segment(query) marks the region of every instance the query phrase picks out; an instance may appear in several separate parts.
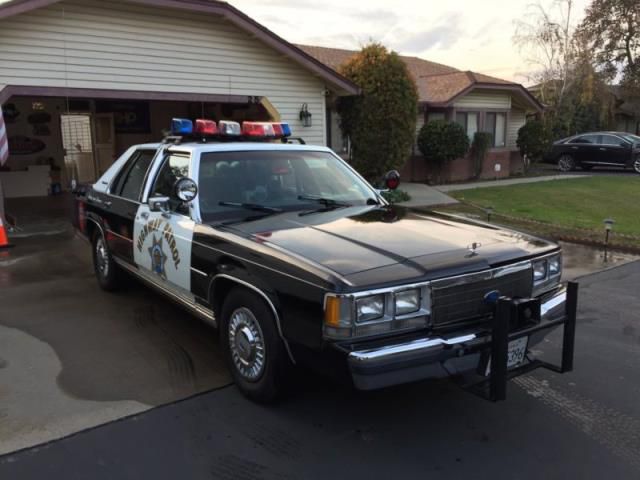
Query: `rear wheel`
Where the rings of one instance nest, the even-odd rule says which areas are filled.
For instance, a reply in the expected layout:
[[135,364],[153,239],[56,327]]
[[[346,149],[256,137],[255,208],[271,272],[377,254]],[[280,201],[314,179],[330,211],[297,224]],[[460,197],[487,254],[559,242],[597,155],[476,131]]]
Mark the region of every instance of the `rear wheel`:
[[640,174],[640,156],[637,156],[634,161],[633,166],[634,171],[639,174]]
[[117,289],[119,285],[119,268],[114,261],[107,244],[101,233],[97,232],[94,237],[93,246],[93,256],[94,270],[99,284],[101,288],[107,291],[112,291]]
[[222,308],[220,326],[220,335],[221,347],[227,360],[236,383],[244,395],[252,400],[263,403],[272,402],[281,395],[289,372],[289,363],[283,343],[278,334],[274,316],[271,310],[259,296],[243,288],[235,288],[228,295]]
[[564,154],[559,158],[558,163],[559,170],[563,172],[567,172],[571,171],[575,169],[575,162],[572,156],[568,154]]

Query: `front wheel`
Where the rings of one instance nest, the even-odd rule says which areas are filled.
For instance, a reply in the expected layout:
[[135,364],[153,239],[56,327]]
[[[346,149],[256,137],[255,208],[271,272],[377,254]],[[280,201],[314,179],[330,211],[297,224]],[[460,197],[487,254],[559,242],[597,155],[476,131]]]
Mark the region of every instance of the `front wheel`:
[[575,162],[572,156],[567,154],[564,154],[559,158],[558,163],[559,170],[563,172],[567,172],[571,171],[575,169]]
[[108,291],[113,291],[117,289],[119,285],[119,271],[118,267],[114,261],[107,244],[102,234],[98,232],[94,237],[93,246],[93,256],[94,270],[99,284],[102,289]]
[[639,174],[640,174],[640,156],[637,156],[634,161],[633,166],[634,171]]
[[221,347],[227,360],[236,384],[245,396],[257,402],[266,403],[274,401],[282,394],[287,378],[290,364],[283,343],[278,334],[273,313],[263,300],[254,293],[242,288],[236,288],[229,293],[222,308],[220,326],[220,335]]

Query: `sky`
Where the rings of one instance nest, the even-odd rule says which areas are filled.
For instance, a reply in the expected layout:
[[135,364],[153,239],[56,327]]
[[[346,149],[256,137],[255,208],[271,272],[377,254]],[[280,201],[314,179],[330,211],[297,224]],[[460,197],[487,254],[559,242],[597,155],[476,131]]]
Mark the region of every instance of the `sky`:
[[[513,44],[516,21],[527,21],[531,6],[536,2],[548,7],[557,0],[370,0],[363,1],[337,0],[308,1],[302,0],[227,0],[233,5],[289,42],[339,48],[356,49],[371,41],[378,41],[401,54],[417,56],[464,70],[471,70],[528,85],[528,75],[533,67],[524,60],[529,56]],[[590,0],[574,0],[574,23],[580,21]]]
[[[516,21],[527,21],[529,9],[534,2],[547,6],[553,4],[554,0],[374,0],[360,1],[338,0],[307,1],[302,0],[228,0],[231,4],[290,42],[356,50],[373,39],[402,54],[417,56],[464,70],[471,70],[527,84],[527,75],[533,68],[523,59],[529,56],[526,52],[520,52],[513,42]],[[589,0],[574,0],[576,24],[582,18]]]

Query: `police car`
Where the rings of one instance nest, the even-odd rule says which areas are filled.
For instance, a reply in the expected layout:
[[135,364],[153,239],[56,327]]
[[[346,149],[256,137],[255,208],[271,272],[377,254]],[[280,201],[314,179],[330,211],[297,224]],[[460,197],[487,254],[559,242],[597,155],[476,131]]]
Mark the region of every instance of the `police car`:
[[[561,251],[556,244],[494,226],[425,210],[414,210],[389,205],[383,195],[329,148],[294,143],[288,124],[174,119],[170,135],[161,143],[131,146],[96,183],[77,196],[77,228],[92,242],[95,275],[104,290],[118,289],[122,273],[133,274],[220,330],[221,345],[238,386],[250,399],[272,401],[285,389],[293,365],[304,365],[348,380],[359,389],[369,390],[421,379],[463,375],[467,386],[495,401],[504,398],[507,379],[540,366],[566,372],[572,366],[577,284],[561,285]],[[555,366],[531,355],[531,348],[558,326],[564,326],[562,366]],[[387,176],[387,186],[396,187],[399,178],[395,172]]]

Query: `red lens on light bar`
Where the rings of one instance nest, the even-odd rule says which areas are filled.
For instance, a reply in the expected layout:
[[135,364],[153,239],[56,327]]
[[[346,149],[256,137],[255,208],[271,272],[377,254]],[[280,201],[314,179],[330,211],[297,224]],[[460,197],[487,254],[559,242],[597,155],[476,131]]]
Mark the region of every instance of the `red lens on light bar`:
[[271,123],[259,122],[243,122],[242,127],[242,132],[243,136],[259,138],[275,137],[274,127]]
[[212,120],[200,119],[196,119],[194,126],[194,133],[205,135],[214,135],[218,134],[218,128],[216,122]]

